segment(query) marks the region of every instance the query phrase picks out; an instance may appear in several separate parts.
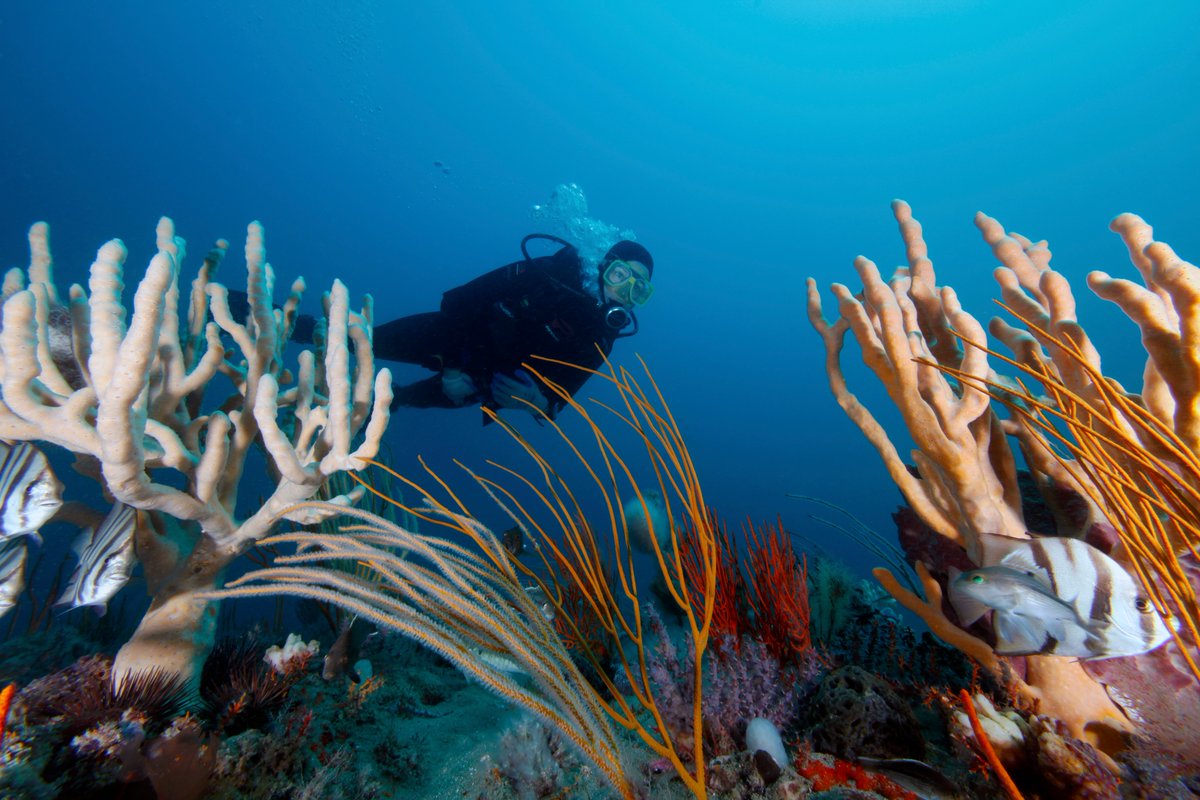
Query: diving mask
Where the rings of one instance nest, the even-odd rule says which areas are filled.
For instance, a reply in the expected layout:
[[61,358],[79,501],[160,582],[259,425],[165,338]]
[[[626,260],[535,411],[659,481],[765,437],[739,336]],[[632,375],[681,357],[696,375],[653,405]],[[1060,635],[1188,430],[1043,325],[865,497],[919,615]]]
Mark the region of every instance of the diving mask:
[[616,296],[628,303],[643,305],[648,301],[653,292],[653,287],[648,278],[644,277],[629,262],[622,260],[614,260],[608,265],[603,275],[603,280]]

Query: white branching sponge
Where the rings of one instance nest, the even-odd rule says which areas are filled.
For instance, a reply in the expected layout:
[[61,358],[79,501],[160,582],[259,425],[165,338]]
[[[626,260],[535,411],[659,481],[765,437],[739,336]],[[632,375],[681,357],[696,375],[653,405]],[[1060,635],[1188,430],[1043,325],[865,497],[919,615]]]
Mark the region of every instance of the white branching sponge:
[[[372,304],[368,295],[360,312],[351,311],[347,288],[337,280],[326,300],[326,334],[318,352],[304,351],[295,376],[283,367],[283,351],[294,326],[305,282],[296,280],[281,308],[273,307],[274,271],[267,262],[262,225],[250,223],[245,246],[248,308],[245,319],[234,319],[226,287],[213,280],[229,245],[222,239],[206,256],[184,300],[178,283],[186,246],[167,217],[157,227],[157,251],[136,289],[131,317],[123,301],[126,249],[119,239],[104,244],[91,268],[88,290],[72,285],[64,302],[54,284],[48,225],[39,222],[30,229],[31,262],[28,270],[11,269],[3,281],[3,315],[0,333],[0,440],[52,442],[77,454],[113,497],[141,511],[135,545],[154,601],[133,637],[118,653],[115,676],[157,666],[194,679],[210,648],[216,617],[214,605],[195,595],[214,586],[226,564],[269,531],[283,510],[314,495],[331,473],[361,469],[375,454],[389,418],[391,379],[387,369],[375,373],[372,349]],[[248,452],[257,443],[266,451],[275,489],[251,516],[240,520],[234,513]],[[162,467],[180,473],[182,481],[155,480]],[[214,397],[218,386],[232,386],[228,397]]]

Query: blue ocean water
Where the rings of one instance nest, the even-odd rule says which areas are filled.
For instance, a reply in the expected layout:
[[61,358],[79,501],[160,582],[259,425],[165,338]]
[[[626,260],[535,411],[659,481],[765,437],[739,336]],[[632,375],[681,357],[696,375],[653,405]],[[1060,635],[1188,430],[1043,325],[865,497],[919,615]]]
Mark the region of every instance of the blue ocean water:
[[[1188,4],[942,2],[762,2],[736,3],[245,3],[12,5],[0,17],[0,142],[0,257],[5,266],[26,264],[25,230],[34,220],[48,220],[62,279],[81,280],[99,244],[114,236],[127,241],[132,266],[149,260],[157,216],[171,215],[197,258],[215,237],[230,238],[235,253],[252,218],[266,224],[269,257],[283,279],[303,273],[312,297],[340,275],[356,294],[372,292],[380,320],[435,307],[443,290],[517,257],[518,239],[535,228],[528,211],[564,182],[582,186],[594,216],[635,232],[656,256],[656,294],[642,315],[642,333],[616,347],[619,360],[645,356],[686,428],[712,503],[731,519],[804,516],[785,492],[804,492],[856,509],[868,523],[885,530],[896,497],[874,454],[833,403],[825,386],[821,349],[804,316],[803,280],[854,282],[851,261],[860,252],[889,269],[904,257],[887,204],[902,196],[924,224],[938,272],[978,314],[988,315],[993,259],[970,222],[977,209],[1032,237],[1049,239],[1058,267],[1077,280],[1094,267],[1132,276],[1123,248],[1105,224],[1120,211],[1140,212],[1183,255],[1200,251],[1196,226],[1200,114],[1190,90],[1200,76],[1193,31],[1200,11]],[[388,435],[395,453],[484,453],[501,434],[462,413],[408,411],[397,416]],[[1131,376],[1141,369],[1131,326],[1117,322],[1112,346],[1129,348]],[[854,375],[855,387],[886,420],[888,408],[870,376]],[[1085,301],[1086,312],[1114,320],[1112,310]]]
[[[805,320],[803,280],[855,282],[850,261],[861,252],[889,269],[904,257],[887,204],[894,196],[909,200],[926,231],[941,281],[955,286],[978,315],[988,315],[993,259],[970,222],[977,209],[1034,238],[1049,238],[1059,268],[1076,280],[1094,267],[1133,276],[1121,244],[1105,225],[1120,211],[1140,212],[1183,255],[1200,251],[1196,224],[1200,114],[1190,89],[1200,76],[1193,31],[1200,11],[1188,4],[935,2],[725,2],[721,3],[242,3],[13,5],[0,17],[0,142],[0,258],[5,267],[27,263],[25,231],[34,220],[50,221],[59,275],[81,281],[98,245],[114,236],[127,241],[132,266],[149,260],[157,216],[171,215],[197,258],[217,236],[231,239],[235,255],[252,218],[266,225],[269,257],[283,279],[303,273],[313,301],[335,276],[374,296],[380,320],[437,307],[441,291],[516,257],[519,238],[536,227],[528,212],[560,183],[578,183],[595,217],[634,231],[656,256],[655,295],[642,314],[642,332],[616,348],[618,360],[645,357],[686,429],[711,502],[730,519],[804,518],[785,492],[804,492],[856,509],[869,524],[885,530],[896,497],[873,452],[832,401],[825,385],[821,347]],[[486,453],[503,434],[479,426],[472,413],[405,411],[395,417],[388,437],[395,453]],[[1128,348],[1130,376],[1141,370],[1132,327],[1116,322],[1112,346]],[[854,388],[887,420],[888,407],[870,376],[854,374]],[[1086,313],[1113,320],[1112,310],[1084,300]]]
[[[83,281],[97,247],[112,236],[127,242],[131,276],[153,255],[155,222],[168,214],[189,243],[191,269],[218,236],[233,243],[222,276],[236,286],[245,225],[261,219],[281,286],[300,273],[309,281],[308,311],[335,277],[374,297],[378,321],[436,308],[442,291],[519,256],[518,241],[539,226],[530,211],[566,182],[583,187],[592,216],[633,232],[655,257],[654,297],[641,313],[641,332],[616,344],[615,362],[632,367],[643,356],[681,424],[711,503],[728,521],[775,519],[811,534],[863,572],[875,563],[859,547],[805,519],[813,509],[785,496],[794,491],[839,503],[885,534],[900,498],[871,447],[833,402],[826,383],[821,345],[805,317],[804,278],[857,285],[851,260],[862,253],[890,271],[905,255],[887,204],[904,197],[922,222],[941,283],[953,285],[977,316],[990,317],[995,260],[971,223],[979,209],[1034,239],[1046,238],[1081,300],[1081,318],[1100,345],[1110,373],[1136,384],[1143,358],[1135,327],[1082,287],[1089,269],[1137,278],[1108,221],[1123,210],[1139,213],[1184,257],[1200,258],[1200,113],[1193,88],[1200,84],[1200,6],[1191,3],[764,0],[717,2],[215,2],[187,4],[141,2],[12,4],[0,14],[0,267],[27,264],[26,230],[35,219],[49,221],[60,282]],[[499,426],[482,427],[475,412],[405,409],[394,414],[387,438],[394,464],[410,472],[420,454],[441,465],[518,457]],[[851,343],[847,359],[852,387],[887,426],[899,421]],[[518,423],[536,442],[553,442],[553,433],[521,418]]]

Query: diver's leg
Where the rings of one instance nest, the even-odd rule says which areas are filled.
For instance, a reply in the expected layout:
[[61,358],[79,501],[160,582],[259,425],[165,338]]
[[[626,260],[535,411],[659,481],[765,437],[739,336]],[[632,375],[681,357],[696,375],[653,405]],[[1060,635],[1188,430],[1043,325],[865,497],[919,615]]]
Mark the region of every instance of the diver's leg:
[[447,396],[443,390],[441,375],[435,375],[428,378],[403,386],[393,384],[393,400],[391,406],[393,410],[399,407],[409,407],[424,408],[437,407],[454,408],[458,407]]
[[376,326],[373,333],[373,350],[375,358],[415,364],[437,371],[442,370],[442,357],[448,343],[448,332],[444,316],[439,312],[425,312],[404,317]]

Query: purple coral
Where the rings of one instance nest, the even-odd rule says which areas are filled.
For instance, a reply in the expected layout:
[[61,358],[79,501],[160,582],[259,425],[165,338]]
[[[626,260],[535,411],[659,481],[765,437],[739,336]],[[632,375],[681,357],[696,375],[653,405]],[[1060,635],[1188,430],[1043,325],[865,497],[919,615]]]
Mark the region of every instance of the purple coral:
[[502,736],[500,743],[501,751],[497,757],[494,776],[501,779],[520,800],[539,800],[546,798],[566,796],[570,788],[570,775],[579,769],[580,763],[559,733],[532,717],[526,717]]
[[[743,639],[740,648],[735,648],[731,637],[717,643],[702,701],[705,750],[712,757],[743,750],[746,726],[755,717],[767,718],[784,732],[798,719],[800,697],[814,685],[819,663],[811,653],[803,655],[798,666],[782,666],[762,642]],[[659,641],[647,662],[651,686],[659,711],[677,746],[686,758],[694,752],[694,732],[692,728],[692,709],[694,678],[693,648],[679,650],[673,643],[660,618],[651,610],[646,615],[648,626]]]
[[814,683],[818,670],[818,663],[811,651],[798,656],[798,666],[783,667],[762,642],[744,640],[739,651],[735,649],[731,640],[727,639],[717,644],[717,654],[710,672],[711,681],[704,694],[703,706],[706,744],[714,756],[744,750],[746,726],[752,718],[761,717],[770,721],[782,732],[797,723],[800,699]]

